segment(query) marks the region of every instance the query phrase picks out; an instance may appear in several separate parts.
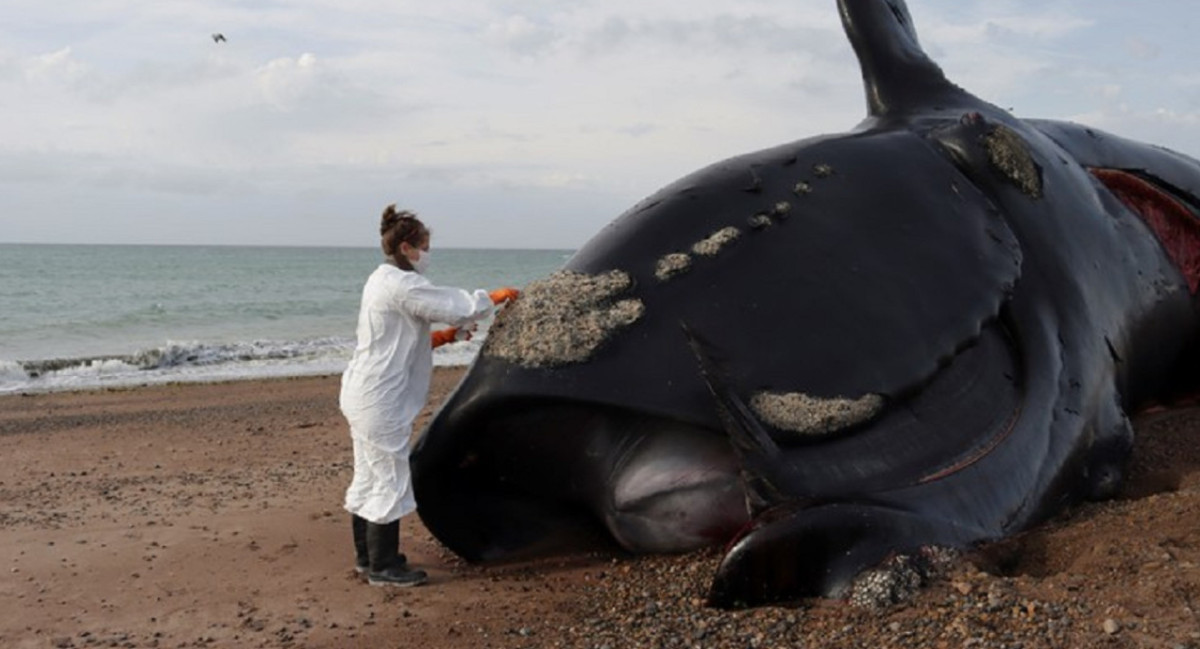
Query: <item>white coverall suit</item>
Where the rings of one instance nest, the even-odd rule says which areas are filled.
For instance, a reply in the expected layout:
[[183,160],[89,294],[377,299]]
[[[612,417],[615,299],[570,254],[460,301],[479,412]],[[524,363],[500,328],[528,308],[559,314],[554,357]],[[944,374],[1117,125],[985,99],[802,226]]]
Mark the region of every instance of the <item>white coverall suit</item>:
[[376,525],[390,523],[416,510],[416,504],[411,487],[409,461],[412,424],[426,402],[432,373],[431,323],[438,322],[457,327],[488,315],[493,305],[486,290],[471,293],[461,289],[434,286],[423,275],[384,263],[369,276],[364,287],[357,329],[357,344],[347,368],[343,374],[339,401],[342,413],[348,421],[353,442],[354,474],[346,493],[344,508]]

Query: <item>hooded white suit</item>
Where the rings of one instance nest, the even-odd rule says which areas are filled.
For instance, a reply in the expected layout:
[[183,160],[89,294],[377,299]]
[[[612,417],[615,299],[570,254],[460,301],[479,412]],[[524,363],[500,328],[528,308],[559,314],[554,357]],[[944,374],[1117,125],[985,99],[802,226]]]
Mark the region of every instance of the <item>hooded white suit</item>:
[[437,322],[460,326],[488,315],[492,306],[488,293],[480,289],[472,293],[460,289],[434,286],[423,275],[383,263],[369,276],[364,287],[357,328],[357,345],[341,381],[340,407],[349,424],[354,448],[354,476],[345,496],[345,509],[373,523],[386,525],[417,509],[410,482],[409,458],[412,424],[427,400],[432,370],[431,324]]

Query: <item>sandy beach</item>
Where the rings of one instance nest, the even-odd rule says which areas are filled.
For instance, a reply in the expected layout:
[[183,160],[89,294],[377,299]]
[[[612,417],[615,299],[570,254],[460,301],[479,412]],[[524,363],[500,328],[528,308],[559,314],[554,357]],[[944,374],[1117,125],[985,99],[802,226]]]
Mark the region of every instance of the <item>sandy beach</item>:
[[[413,516],[403,522],[403,544],[411,561],[431,572],[431,586],[396,592],[365,586],[353,572],[348,517],[339,505],[350,474],[348,435],[337,408],[337,376],[6,397],[0,400],[0,434],[6,455],[0,481],[3,503],[0,553],[5,563],[0,599],[0,647],[156,646],[390,646],[433,638],[440,640],[486,627],[499,636],[515,624],[489,593],[521,589],[516,582],[497,583],[489,573],[464,567],[434,544]],[[433,393],[444,396],[462,370],[438,370]],[[539,619],[554,614],[552,595]]]
[[[1190,406],[1157,411],[1138,418],[1139,440],[1128,486],[1119,500],[1083,506],[1031,533],[968,557],[910,602],[879,611],[825,601],[740,612],[717,612],[701,606],[717,553],[640,559],[598,552],[505,566],[467,566],[443,549],[413,516],[403,521],[402,544],[411,561],[431,574],[430,585],[396,591],[366,586],[353,572],[348,520],[339,503],[351,473],[349,439],[337,406],[337,376],[0,397],[0,439],[4,444],[0,508],[0,646],[7,647],[537,647],[1022,647],[1200,647],[1200,410]],[[439,403],[462,375],[460,369],[437,369],[430,403]]]

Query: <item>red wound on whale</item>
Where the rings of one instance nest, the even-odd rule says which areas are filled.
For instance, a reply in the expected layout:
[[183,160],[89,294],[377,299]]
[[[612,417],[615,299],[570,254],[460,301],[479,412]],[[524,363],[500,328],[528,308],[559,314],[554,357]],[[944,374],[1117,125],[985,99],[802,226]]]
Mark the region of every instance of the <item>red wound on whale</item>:
[[1120,170],[1091,168],[1091,172],[1130,209],[1139,215],[1153,231],[1176,267],[1185,277],[1191,293],[1195,294],[1200,283],[1200,222],[1195,214],[1175,198],[1139,176]]

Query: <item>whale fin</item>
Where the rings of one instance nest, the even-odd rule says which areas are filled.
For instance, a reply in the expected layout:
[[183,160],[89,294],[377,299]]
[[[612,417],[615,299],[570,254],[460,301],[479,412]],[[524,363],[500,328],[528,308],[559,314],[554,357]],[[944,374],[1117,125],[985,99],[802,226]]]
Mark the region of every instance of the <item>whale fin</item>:
[[838,4],[844,30],[854,49],[861,67],[869,113],[874,118],[910,112],[914,109],[958,105],[967,97],[972,102],[979,101],[949,81],[941,69],[925,52],[919,42],[913,22],[904,0],[839,0]]
[[920,555],[924,549],[938,547],[961,548],[978,535],[976,531],[952,521],[933,518],[892,506],[868,502],[839,502],[810,507],[800,503],[785,503],[755,518],[739,537],[732,541],[716,572],[707,597],[708,605],[727,610],[820,596],[841,598],[848,596],[856,579],[866,571],[879,566],[889,555]]
[[783,461],[782,451],[755,417],[746,404],[730,386],[729,377],[708,352],[708,346],[686,323],[680,322],[681,327],[700,366],[701,374],[716,403],[718,414],[740,463],[742,480],[746,491],[747,507],[752,517],[788,499],[783,495],[780,466]]

